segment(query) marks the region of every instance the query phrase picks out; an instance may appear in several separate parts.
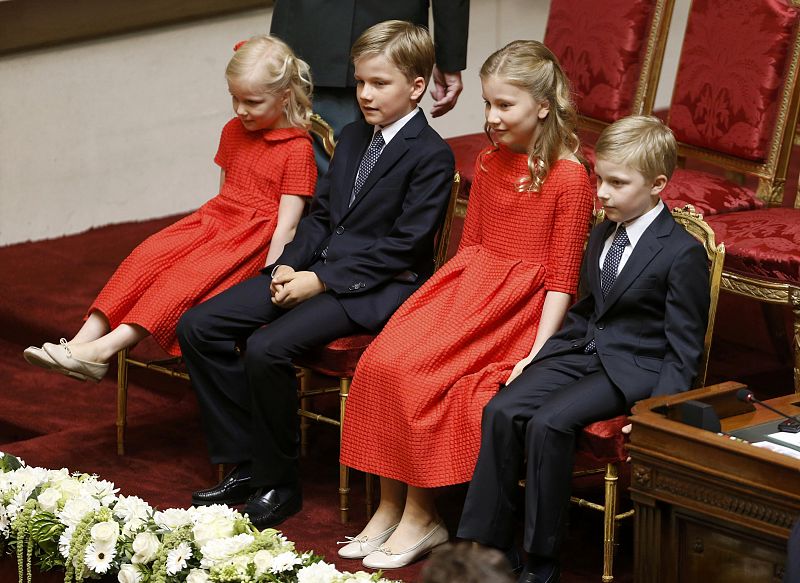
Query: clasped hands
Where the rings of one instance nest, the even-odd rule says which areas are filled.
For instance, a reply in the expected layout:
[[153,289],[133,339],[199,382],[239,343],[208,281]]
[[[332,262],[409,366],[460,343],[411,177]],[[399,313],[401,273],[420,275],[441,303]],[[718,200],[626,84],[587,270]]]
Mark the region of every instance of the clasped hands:
[[316,274],[310,271],[295,271],[291,266],[281,265],[276,270],[270,284],[270,293],[272,303],[280,308],[289,309],[325,291],[325,286]]

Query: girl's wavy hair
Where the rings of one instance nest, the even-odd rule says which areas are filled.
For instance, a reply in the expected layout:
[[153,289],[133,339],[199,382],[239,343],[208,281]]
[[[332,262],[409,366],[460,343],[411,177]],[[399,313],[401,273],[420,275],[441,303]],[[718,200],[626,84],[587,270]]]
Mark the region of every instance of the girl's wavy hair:
[[[514,41],[492,54],[481,67],[480,76],[482,80],[494,76],[529,93],[537,103],[546,101],[549,105],[549,114],[539,121],[540,131],[528,148],[528,164],[530,175],[520,182],[520,190],[540,191],[549,171],[566,149],[582,160],[578,152],[580,143],[577,134],[577,112],[571,96],[570,85],[554,54],[541,42],[530,40]],[[491,142],[497,146],[491,135],[488,121],[483,128]]]
[[309,66],[306,62],[296,56],[289,46],[278,38],[268,35],[260,35],[252,37],[238,46],[225,71],[226,78],[250,82],[256,90],[271,94],[279,94],[289,90],[285,111],[288,122],[295,127],[309,128],[312,111],[311,97],[313,90],[313,85]]

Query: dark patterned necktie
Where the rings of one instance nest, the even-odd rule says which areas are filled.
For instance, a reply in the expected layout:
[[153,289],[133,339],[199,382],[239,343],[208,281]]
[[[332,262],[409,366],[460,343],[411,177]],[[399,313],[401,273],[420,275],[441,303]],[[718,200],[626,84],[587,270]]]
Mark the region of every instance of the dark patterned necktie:
[[[608,295],[617,277],[618,268],[625,249],[630,242],[624,225],[619,225],[611,245],[604,259],[601,274],[601,288],[604,299]],[[597,350],[594,338],[587,345],[584,350],[587,353],[593,353]]]
[[350,200],[349,205],[352,205],[377,161],[385,144],[381,130],[376,131],[368,148],[361,161],[355,183]]

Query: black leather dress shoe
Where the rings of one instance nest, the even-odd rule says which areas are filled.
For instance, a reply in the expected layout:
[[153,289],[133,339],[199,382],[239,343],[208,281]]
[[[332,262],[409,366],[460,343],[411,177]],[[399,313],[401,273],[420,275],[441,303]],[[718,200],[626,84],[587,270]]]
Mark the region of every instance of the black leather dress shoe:
[[560,569],[558,563],[554,562],[546,562],[535,566],[527,564],[520,575],[517,583],[560,583]]
[[260,530],[276,526],[301,510],[302,506],[302,493],[300,487],[295,485],[266,487],[252,496],[247,502],[244,511],[249,517],[253,525]]
[[195,506],[199,506],[215,504],[227,504],[231,505],[244,503],[257,490],[250,485],[250,475],[249,466],[245,466],[241,463],[232,470],[216,485],[210,488],[193,492],[192,497],[192,502]]

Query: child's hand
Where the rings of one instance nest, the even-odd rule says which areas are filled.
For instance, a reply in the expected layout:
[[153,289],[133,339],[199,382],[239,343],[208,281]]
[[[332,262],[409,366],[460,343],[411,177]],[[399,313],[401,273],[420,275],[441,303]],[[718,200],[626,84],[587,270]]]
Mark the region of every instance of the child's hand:
[[283,289],[284,284],[291,280],[296,271],[292,267],[285,265],[280,265],[275,271],[275,273],[270,284],[270,294],[272,298]]
[[522,373],[524,369],[533,359],[534,355],[529,355],[529,356],[519,361],[514,367],[510,375],[504,384],[507,386],[512,382]]
[[272,302],[281,308],[288,309],[315,296],[325,291],[325,286],[315,273],[308,271],[299,271],[281,279],[282,285],[273,295]]

